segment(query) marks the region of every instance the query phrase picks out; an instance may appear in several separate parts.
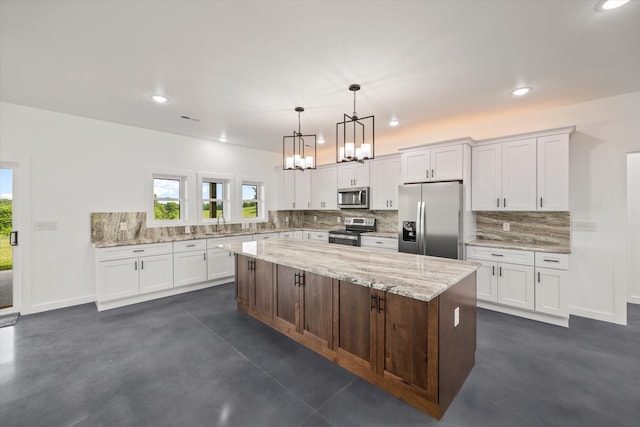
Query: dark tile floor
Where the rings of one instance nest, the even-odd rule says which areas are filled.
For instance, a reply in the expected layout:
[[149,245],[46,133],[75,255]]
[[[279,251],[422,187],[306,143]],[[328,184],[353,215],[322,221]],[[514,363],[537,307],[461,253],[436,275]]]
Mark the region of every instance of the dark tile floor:
[[483,310],[478,311],[478,343],[476,365],[453,404],[439,422],[356,377],[235,309],[233,284],[229,284],[197,292],[100,313],[91,304],[19,318],[17,326],[0,328],[0,426],[239,426],[484,426],[640,426],[640,306],[629,305],[629,326],[625,327],[573,317],[569,330]]

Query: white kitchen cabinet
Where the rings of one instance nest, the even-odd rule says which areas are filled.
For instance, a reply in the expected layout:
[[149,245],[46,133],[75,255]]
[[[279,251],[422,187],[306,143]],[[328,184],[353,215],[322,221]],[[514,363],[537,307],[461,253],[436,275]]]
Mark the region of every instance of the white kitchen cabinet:
[[258,233],[253,235],[253,240],[257,240],[256,241],[260,240],[275,239],[280,237],[280,233],[278,232],[272,232],[270,233]]
[[423,148],[412,150],[407,150],[402,153],[402,182],[407,183],[441,181],[456,180],[463,180],[463,144],[448,144],[431,148]]
[[96,249],[96,300],[98,304],[105,302],[133,297],[142,294],[173,288],[173,276],[172,243],[160,243],[160,244],[134,245]]
[[472,151],[472,210],[488,210],[529,211],[536,210],[536,138],[525,139],[487,145],[473,146]]
[[565,133],[563,134],[540,137],[537,140],[537,211],[569,211],[569,134]]
[[476,282],[477,294],[477,298],[484,301],[497,302],[498,294],[497,295],[498,278],[496,270],[497,266],[497,262],[468,258],[466,260],[480,263],[481,265],[477,271]]
[[230,243],[239,243],[253,240],[253,235],[245,235],[247,236],[220,238],[213,238],[207,239],[207,281],[219,281],[225,279],[232,280],[235,276],[235,259],[232,253],[218,247],[218,245]]
[[361,238],[361,246],[364,247],[380,249],[396,252],[398,251],[398,239],[396,238],[380,237],[366,236],[362,235]]
[[310,231],[305,231],[303,234],[303,239],[306,240],[313,240],[317,241],[328,242],[329,234],[328,232]]
[[398,210],[398,187],[401,183],[401,160],[400,156],[394,156],[392,157],[380,158],[372,160],[370,164],[370,198],[371,202],[370,209],[375,210]]
[[176,287],[189,285],[207,281],[207,255],[206,240],[195,240],[176,242],[174,244],[174,252],[173,256],[174,268],[174,286]]
[[311,178],[312,170],[300,171],[302,170],[297,170],[294,172],[295,178],[295,185],[294,183],[295,191],[295,201],[294,206],[296,210],[303,210],[311,208]]
[[331,165],[329,166],[319,166],[311,175],[311,208],[315,210],[333,210],[337,209],[337,191],[338,187],[337,174],[337,165]]
[[569,298],[568,285],[568,255],[564,254],[540,253],[536,253],[536,257],[535,278],[536,282],[535,301],[535,309],[539,312],[564,317],[568,316]]
[[497,302],[506,305],[519,308],[533,310],[535,306],[534,267],[530,266],[504,263],[498,263],[497,267],[498,271]]
[[277,182],[277,206],[278,210],[290,210],[295,209],[295,171],[285,170],[281,168],[276,168]]
[[370,185],[369,166],[369,160],[362,163],[356,161],[343,163],[337,165],[337,174],[338,188],[340,189],[356,187],[365,187]]
[[298,230],[296,231],[288,231],[280,232],[279,235],[280,238],[287,238],[297,240],[303,240],[303,231]]

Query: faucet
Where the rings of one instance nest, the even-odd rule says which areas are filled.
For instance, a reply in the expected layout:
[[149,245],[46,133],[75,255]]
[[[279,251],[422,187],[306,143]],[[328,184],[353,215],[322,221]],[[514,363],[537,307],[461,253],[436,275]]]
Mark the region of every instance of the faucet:
[[222,218],[223,224],[223,228],[226,223],[226,221],[223,214],[221,213],[217,215],[217,222],[216,231],[220,231],[220,218]]

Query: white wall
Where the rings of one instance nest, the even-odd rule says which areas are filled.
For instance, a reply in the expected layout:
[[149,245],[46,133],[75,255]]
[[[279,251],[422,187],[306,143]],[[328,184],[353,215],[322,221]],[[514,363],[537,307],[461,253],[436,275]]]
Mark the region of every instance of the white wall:
[[[573,220],[597,221],[597,232],[572,232],[572,254],[570,258],[570,310],[573,314],[622,324],[626,324],[627,282],[628,270],[626,188],[626,153],[640,150],[640,91],[628,94],[566,106],[527,111],[522,109],[511,112],[460,118],[443,122],[425,123],[397,131],[391,138],[377,138],[376,154],[389,154],[400,148],[469,136],[477,140],[574,125],[577,129],[570,141],[570,209]],[[331,151],[323,151],[319,162],[332,162]]]
[[629,302],[640,304],[640,152],[628,154],[627,161],[627,186],[628,214],[629,272]]
[[[20,192],[21,224],[21,312],[26,314],[93,301],[95,297],[90,239],[90,212],[145,211],[145,194],[146,166],[216,172],[262,177],[266,182],[268,194],[275,193],[275,175],[273,166],[281,160],[280,154],[256,150],[73,116],[0,102],[0,153],[2,161],[18,161],[21,184]],[[33,231],[33,224],[38,221],[57,221],[58,231]],[[275,209],[274,201],[268,203],[267,209]]]

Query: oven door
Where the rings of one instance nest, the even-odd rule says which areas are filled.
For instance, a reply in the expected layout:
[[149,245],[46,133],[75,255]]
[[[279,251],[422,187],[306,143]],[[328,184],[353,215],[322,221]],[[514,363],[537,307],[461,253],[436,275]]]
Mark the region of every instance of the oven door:
[[360,235],[334,234],[329,234],[329,243],[332,243],[353,246],[360,246]]

